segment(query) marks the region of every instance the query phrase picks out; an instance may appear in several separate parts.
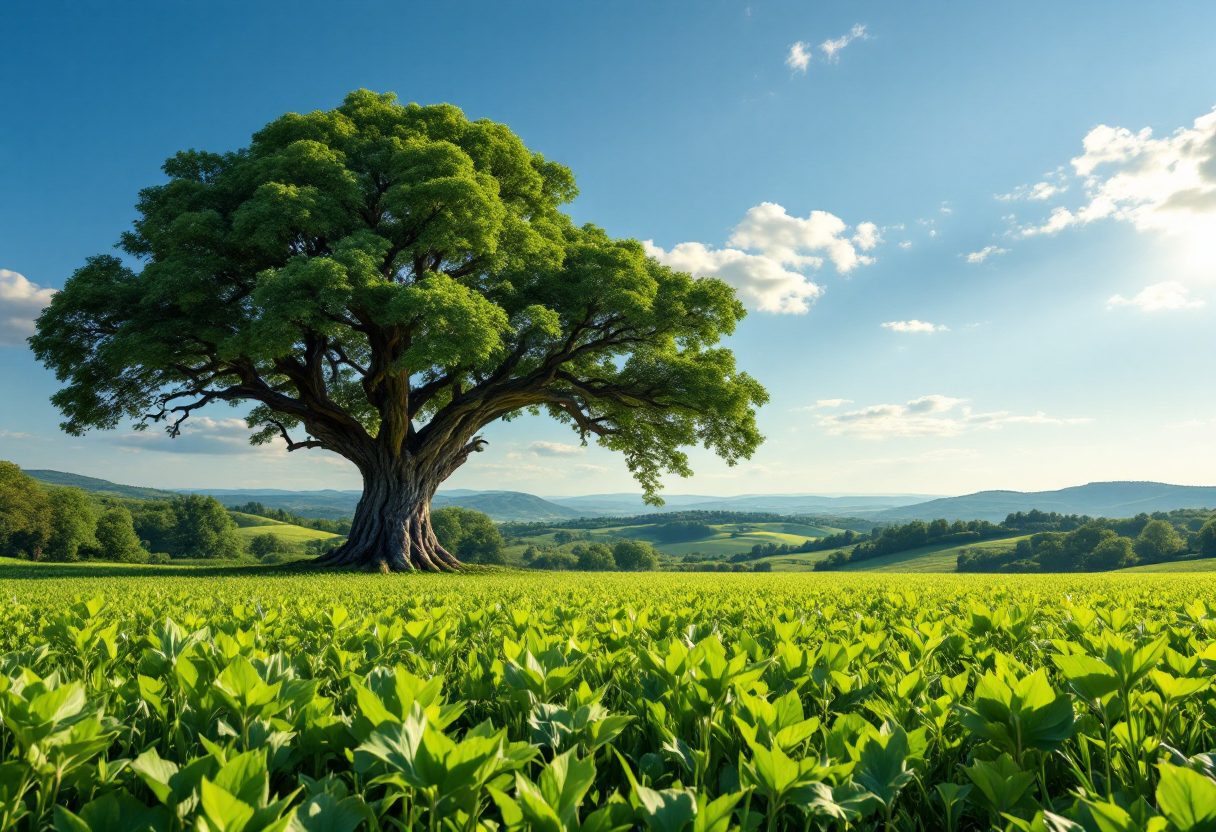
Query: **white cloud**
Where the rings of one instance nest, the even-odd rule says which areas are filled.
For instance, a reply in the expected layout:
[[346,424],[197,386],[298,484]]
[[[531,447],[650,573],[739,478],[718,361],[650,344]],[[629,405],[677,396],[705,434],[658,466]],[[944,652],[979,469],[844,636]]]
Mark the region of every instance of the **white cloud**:
[[864,251],[868,251],[876,247],[882,240],[879,228],[873,222],[861,222],[856,228],[856,232],[852,239],[856,246]]
[[898,244],[901,249],[905,249],[910,248],[912,244],[911,241],[903,241]]
[[858,24],[853,26],[849,33],[838,38],[825,40],[819,47],[823,53],[825,61],[835,63],[839,61],[840,52],[856,39],[866,40],[868,37],[865,25]]
[[532,455],[537,456],[571,456],[584,454],[586,450],[584,446],[544,441],[538,441],[530,444],[528,448]]
[[874,249],[881,241],[880,229],[874,223],[864,222],[852,229],[838,217],[825,211],[813,211],[805,218],[788,215],[781,205],[766,202],[750,209],[728,239],[726,248],[713,249],[702,243],[686,241],[667,251],[650,241],[644,241],[645,252],[669,267],[701,277],[716,277],[735,287],[748,307],[772,313],[804,313],[825,290],[804,275],[806,271],[819,269],[829,260],[838,273],[846,274],[859,266],[874,263],[874,258],[862,253]]
[[1011,192],[995,197],[1000,201],[1014,201],[1018,200],[1045,201],[1059,194],[1067,191],[1069,187],[1065,182],[1066,174],[1064,168],[1061,167],[1044,175],[1044,180],[1032,185],[1020,185]]
[[755,255],[731,248],[713,250],[701,243],[691,242],[678,244],[668,252],[648,241],[643,241],[646,253],[673,269],[688,272],[697,277],[714,277],[724,281],[736,289],[747,306],[764,312],[797,314],[807,312],[810,306],[824,291],[822,287],[797,272],[785,269],[778,260],[762,255]]
[[830,409],[835,408],[852,403],[852,400],[840,398],[834,398],[830,399],[822,399],[818,400],[812,405],[792,409],[795,411],[811,411],[819,409]]
[[1008,253],[1008,249],[998,247],[994,245],[989,245],[978,251],[963,255],[967,263],[972,264],[976,264],[983,263],[988,257],[996,255],[1002,255]]
[[1190,128],[1181,128],[1165,138],[1154,138],[1149,127],[1136,132],[1124,128],[1101,125],[1092,129],[1082,140],[1083,154],[1070,161],[1076,176],[1082,178],[1087,201],[1076,209],[1056,208],[1045,222],[1020,229],[1023,235],[1054,234],[1066,228],[1108,218],[1131,223],[1138,230],[1186,236],[1212,244],[1216,239],[1216,109],[1196,119]]
[[33,434],[22,432],[16,432],[5,429],[0,429],[0,437],[4,438],[23,439],[28,439],[41,438]]
[[49,304],[54,293],[54,289],[39,287],[19,273],[5,269],[0,269],[0,345],[17,346],[24,346],[26,338],[34,333],[34,321]]
[[[115,435],[112,440],[129,451],[149,451],[185,454],[231,455],[279,455],[287,453],[285,445],[278,440],[266,445],[254,446],[249,443],[251,431],[244,418],[231,418],[217,419],[201,416],[192,416],[182,424],[181,434],[175,438],[168,437],[162,425],[153,424],[143,431]],[[293,434],[293,439],[300,441],[305,437]]]
[[914,319],[905,321],[895,321],[882,323],[881,327],[889,329],[896,332],[907,333],[929,333],[941,331],[948,331],[947,327],[943,325],[935,325],[931,323]]
[[979,428],[995,429],[1009,424],[1068,425],[1086,423],[1093,420],[1086,418],[1051,418],[1041,412],[1027,416],[1014,415],[1006,411],[983,413],[976,413],[961,399],[938,395],[931,395],[908,401],[904,405],[888,404],[873,405],[859,410],[819,417],[818,425],[834,435],[852,435],[867,439],[881,439],[889,437],[954,436]]
[[1188,288],[1178,282],[1169,281],[1150,285],[1130,299],[1117,294],[1107,301],[1107,309],[1122,306],[1135,306],[1144,311],[1172,310],[1203,307],[1206,301],[1200,299],[1190,299]]
[[765,202],[749,210],[728,241],[731,246],[759,251],[783,264],[802,267],[819,268],[824,258],[807,252],[821,253],[832,261],[838,272],[845,273],[858,266],[871,264],[874,259],[858,254],[857,249],[868,250],[879,242],[878,228],[868,221],[858,226],[856,239],[847,237],[848,227],[839,217],[824,211],[813,211],[805,218],[790,216],[780,204]]
[[812,56],[809,50],[809,45],[804,42],[799,41],[791,45],[785,61],[785,64],[793,70],[805,74]]

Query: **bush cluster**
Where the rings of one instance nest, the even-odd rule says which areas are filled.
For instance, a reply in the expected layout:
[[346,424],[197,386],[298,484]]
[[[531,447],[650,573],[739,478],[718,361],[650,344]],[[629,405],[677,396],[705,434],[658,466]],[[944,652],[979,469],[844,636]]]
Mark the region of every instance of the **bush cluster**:
[[655,569],[658,563],[658,554],[649,542],[633,540],[618,540],[610,547],[602,542],[575,545],[569,553],[554,549],[540,550],[531,545],[524,551],[523,558],[526,565],[533,569],[555,571],[650,571]]

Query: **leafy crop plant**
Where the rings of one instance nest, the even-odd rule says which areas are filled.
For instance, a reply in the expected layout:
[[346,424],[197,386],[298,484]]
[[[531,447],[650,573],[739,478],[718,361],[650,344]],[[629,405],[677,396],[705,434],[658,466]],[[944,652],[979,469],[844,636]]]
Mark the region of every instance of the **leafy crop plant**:
[[331,574],[196,575],[170,567],[98,567],[90,577],[52,577],[65,567],[4,565],[0,584],[0,832],[231,832],[524,832],[693,832],[845,830],[999,830],[1013,832],[1199,832],[1216,828],[1216,579],[1200,576],[1052,576],[594,575],[495,573],[384,577]]

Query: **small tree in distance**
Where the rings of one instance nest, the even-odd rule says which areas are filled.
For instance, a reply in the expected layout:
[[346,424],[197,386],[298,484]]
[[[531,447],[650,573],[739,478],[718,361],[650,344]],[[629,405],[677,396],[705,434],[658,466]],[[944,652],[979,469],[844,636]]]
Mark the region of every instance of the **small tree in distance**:
[[577,195],[571,171],[529,151],[505,125],[467,119],[454,106],[398,106],[394,97],[359,90],[333,111],[284,115],[254,135],[250,147],[224,154],[185,150],[164,163],[167,182],[141,191],[135,228],[121,237],[121,249],[143,264],[138,271],[114,256],[94,256],[70,278],[38,321],[33,351],[67,385],[53,396],[68,433],[161,422],[176,437],[191,414],[211,403],[247,403],[254,444],[282,440],[290,451],[322,448],[352,461],[365,483],[347,543],[319,562],[397,571],[451,569],[459,561],[435,539],[429,505],[439,485],[485,444],[478,431],[497,420],[543,411],[624,457],[649,501],[657,503],[661,473],[691,474],[684,448],[702,444],[732,464],[760,445],[754,411],[768,396],[717,343],[745,316],[729,285],[676,272],[647,257],[640,242],[613,239],[597,227],[575,225],[559,208]]
[[1134,544],[1134,550],[1137,557],[1142,561],[1151,563],[1165,560],[1177,554],[1183,545],[1183,541],[1171,524],[1163,520],[1150,520],[1144,527]]
[[95,536],[96,540],[96,558],[126,562],[137,562],[146,560],[147,554],[134,530],[131,512],[123,506],[106,509],[97,520]]
[[626,571],[646,571],[653,570],[657,564],[657,554],[653,547],[647,542],[634,540],[621,540],[614,544],[612,551],[613,558],[617,568]]

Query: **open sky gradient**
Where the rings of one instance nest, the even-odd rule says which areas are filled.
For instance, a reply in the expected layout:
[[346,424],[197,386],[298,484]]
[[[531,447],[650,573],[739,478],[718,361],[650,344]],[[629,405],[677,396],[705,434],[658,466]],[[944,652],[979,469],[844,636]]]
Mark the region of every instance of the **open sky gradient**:
[[[580,189],[573,217],[646,242],[658,259],[698,275],[716,275],[734,284],[751,311],[729,346],[773,396],[759,417],[768,442],[736,469],[696,452],[692,481],[668,480],[671,492],[963,493],[987,488],[1040,489],[1114,479],[1212,485],[1216,467],[1216,101],[1216,3],[575,3],[199,2],[49,3],[9,0],[0,11],[0,458],[144,485],[175,487],[355,488],[354,467],[324,452],[249,447],[240,411],[214,405],[178,440],[123,430],[67,438],[48,399],[58,385],[23,343],[39,310],[87,256],[108,251],[133,218],[138,189],[161,181],[160,163],[178,149],[231,150],[281,112],[332,108],[356,87],[397,93],[402,101],[454,103],[471,116],[505,122],[533,149],[574,169]],[[537,417],[488,428],[489,448],[459,471],[448,486],[568,494],[636,490],[619,456],[579,445],[568,428]]]

